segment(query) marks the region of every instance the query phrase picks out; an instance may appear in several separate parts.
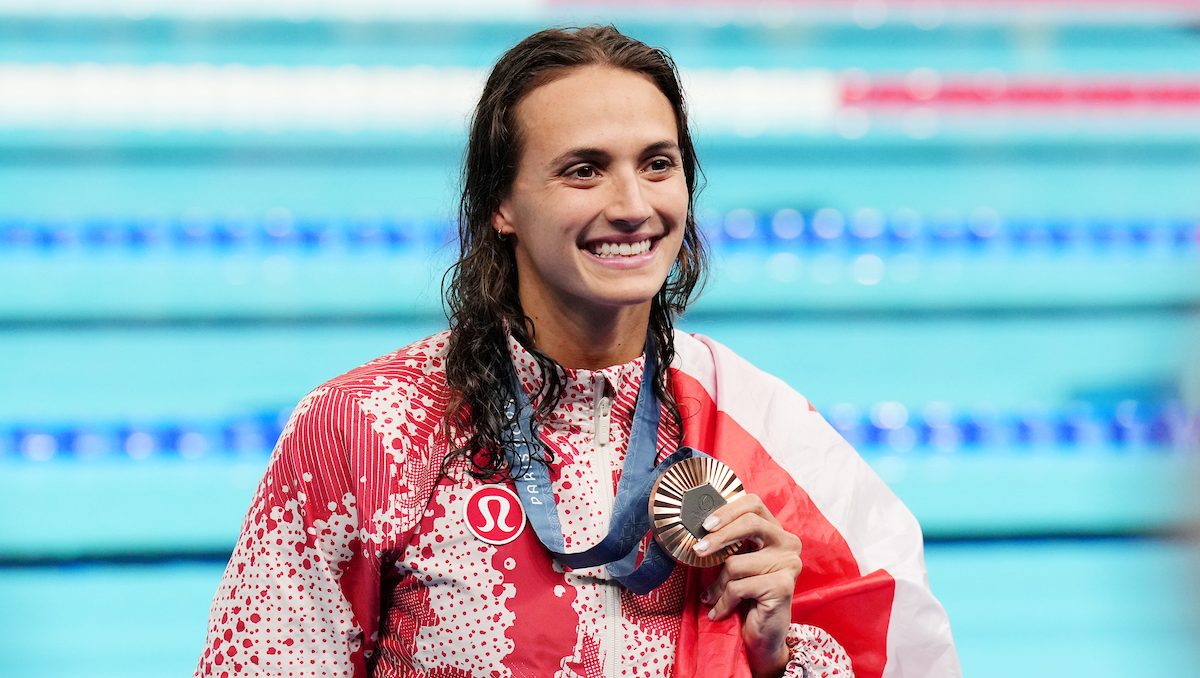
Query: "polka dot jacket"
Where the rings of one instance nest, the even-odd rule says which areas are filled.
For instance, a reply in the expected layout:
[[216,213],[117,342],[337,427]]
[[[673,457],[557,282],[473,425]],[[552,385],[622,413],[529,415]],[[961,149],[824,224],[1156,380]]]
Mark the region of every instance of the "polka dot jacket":
[[[646,595],[632,594],[610,578],[603,567],[569,570],[556,563],[536,537],[509,485],[476,481],[460,464],[441,472],[449,447],[443,417],[448,401],[443,363],[449,334],[441,333],[365,364],[315,389],[299,403],[282,433],[254,497],[210,611],[207,638],[195,676],[609,676],[732,675],[745,671],[744,660],[721,670],[704,652],[738,653],[737,634],[724,631],[722,642],[703,642],[704,634],[723,631],[705,619],[695,600],[712,575],[678,566],[664,584]],[[641,359],[600,370],[565,370],[567,390],[542,430],[552,454],[551,483],[567,549],[580,551],[606,535],[644,365]],[[792,660],[786,673],[797,676],[852,676],[859,667],[817,613],[811,623],[794,623],[788,639]],[[542,378],[533,360],[515,341],[509,347],[522,388],[533,391]],[[706,378],[686,378],[683,359],[672,376],[681,408],[698,410],[687,389],[704,394]],[[674,449],[676,432],[665,424],[658,433],[661,456]],[[711,422],[685,410],[685,432],[695,424],[712,432]],[[696,338],[680,334],[676,342],[702,350]],[[885,636],[867,639],[887,653]],[[893,600],[889,597],[882,616],[890,616]],[[862,639],[849,633],[853,650]],[[847,579],[862,580],[857,567]]]

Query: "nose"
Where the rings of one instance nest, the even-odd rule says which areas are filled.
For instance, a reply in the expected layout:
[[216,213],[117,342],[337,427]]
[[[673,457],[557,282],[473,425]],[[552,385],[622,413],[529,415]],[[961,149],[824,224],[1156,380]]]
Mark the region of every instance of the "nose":
[[645,187],[641,178],[634,172],[615,172],[609,185],[611,193],[604,213],[607,220],[615,226],[632,229],[638,227],[649,219],[653,211],[645,193]]

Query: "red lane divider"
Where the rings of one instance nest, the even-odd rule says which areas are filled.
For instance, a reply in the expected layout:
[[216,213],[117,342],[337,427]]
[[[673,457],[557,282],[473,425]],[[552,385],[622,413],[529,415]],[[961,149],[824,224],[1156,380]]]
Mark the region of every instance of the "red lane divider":
[[976,82],[955,82],[939,83],[925,75],[912,81],[868,83],[848,81],[843,84],[842,99],[844,105],[875,106],[969,106],[1020,107],[1024,106],[1051,107],[1055,106],[1116,108],[1121,107],[1163,107],[1167,108],[1200,107],[1200,82],[1146,83],[1113,82],[1109,83],[1076,83],[998,82],[993,78]]
[[[948,10],[1011,10],[1015,7],[1033,7],[1039,10],[1070,9],[1081,11],[1110,10],[1143,11],[1148,9],[1197,10],[1197,0],[943,0],[939,3],[931,5],[930,0],[886,0],[882,4],[891,9]],[[631,6],[654,7],[687,5],[715,8],[743,9],[747,8],[852,9],[859,0],[542,0],[546,6]]]

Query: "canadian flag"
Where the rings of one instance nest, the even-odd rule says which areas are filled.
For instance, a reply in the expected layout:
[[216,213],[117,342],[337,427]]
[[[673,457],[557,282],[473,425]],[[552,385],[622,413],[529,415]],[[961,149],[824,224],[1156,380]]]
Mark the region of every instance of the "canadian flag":
[[[747,490],[758,495],[785,528],[802,538],[804,568],[797,581],[792,606],[792,622],[819,627],[837,640],[851,660],[856,678],[932,678],[962,676],[947,616],[930,591],[924,567],[922,538],[918,522],[867,464],[801,396],[778,379],[758,370],[722,345],[706,337],[677,337],[678,367],[672,375],[673,388],[685,421],[685,443],[724,461],[737,473]],[[698,600],[718,569],[690,570],[683,623],[676,656],[675,676],[750,676],[737,615],[711,622]]]

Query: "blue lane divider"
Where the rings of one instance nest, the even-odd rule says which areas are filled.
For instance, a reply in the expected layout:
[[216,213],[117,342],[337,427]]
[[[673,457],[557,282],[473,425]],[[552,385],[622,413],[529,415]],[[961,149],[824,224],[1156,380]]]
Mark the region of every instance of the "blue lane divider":
[[[958,408],[945,403],[933,403],[914,411],[897,402],[884,402],[865,408],[843,403],[824,410],[825,416],[843,436],[863,452],[969,452],[973,450],[1052,448],[1066,452],[1090,448],[1178,450],[1200,446],[1200,411],[1191,411],[1180,401],[1150,402],[1128,400],[1104,409],[1082,402],[1051,409],[997,410]],[[58,458],[77,459],[121,458],[138,459],[169,457],[196,458],[211,455],[264,455],[274,446],[290,414],[290,408],[202,421],[186,421],[32,424],[0,424],[0,458],[42,461]]]
[[[946,211],[924,214],[904,208],[886,212],[870,208],[843,210],[825,207],[813,209],[702,211],[696,219],[712,243],[721,248],[745,245],[807,249],[844,248],[877,250],[1010,248],[1014,250],[1069,251],[1084,249],[1133,253],[1152,250],[1193,251],[1200,249],[1200,216],[1067,218],[1006,216],[985,207],[968,212]],[[424,251],[451,243],[457,235],[454,221],[390,216],[298,216],[285,209],[274,209],[261,214],[85,217],[56,219],[0,216],[0,251],[105,251],[194,250],[221,251],[259,248],[305,250],[327,249]]]
[[99,251],[167,249],[220,251],[258,247],[276,248],[320,249],[334,245],[375,249],[422,249],[430,246],[439,247],[455,238],[452,224],[446,221],[405,219],[391,217],[361,218],[295,217],[284,210],[274,210],[257,217],[238,215],[210,216],[187,215],[172,217],[89,217],[66,219],[29,219],[17,217],[0,217],[0,249],[47,251],[74,249]]
[[1004,216],[994,210],[983,208],[968,212],[946,211],[924,214],[906,208],[889,212],[868,208],[845,211],[829,208],[820,208],[807,211],[786,208],[774,211],[732,210],[724,213],[706,212],[698,214],[698,221],[711,240],[724,244],[762,244],[808,248],[839,247],[874,249],[942,248],[971,249],[1005,247],[1017,250],[1065,250],[1083,248],[1102,250],[1196,249],[1200,244],[1200,218],[1182,217],[1101,217],[1078,218]]
[[864,411],[851,404],[836,404],[826,412],[827,418],[844,437],[861,450],[886,449],[901,452],[918,449],[936,452],[967,451],[986,448],[1053,448],[1065,450],[1101,447],[1120,449],[1151,448],[1167,450],[1193,448],[1200,444],[1200,411],[1192,412],[1180,401],[1144,401],[1126,400],[1106,408],[1087,402],[1077,402],[1054,408],[1033,407],[1017,410],[1003,410],[980,408],[957,408],[947,403],[931,403],[914,412],[897,402],[878,403]]

